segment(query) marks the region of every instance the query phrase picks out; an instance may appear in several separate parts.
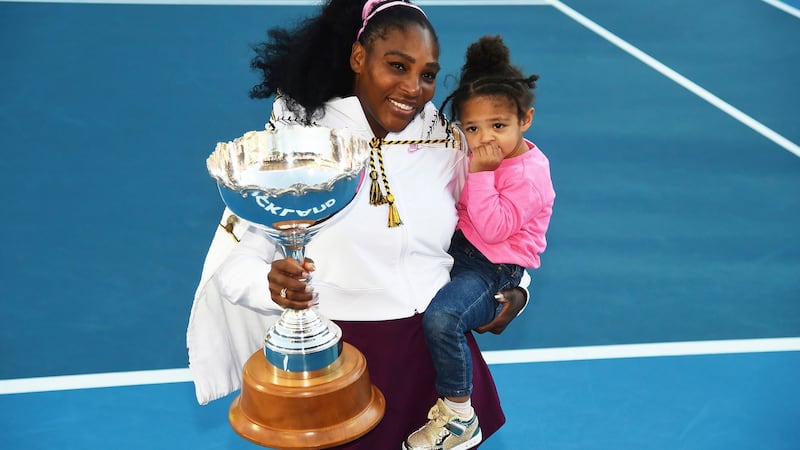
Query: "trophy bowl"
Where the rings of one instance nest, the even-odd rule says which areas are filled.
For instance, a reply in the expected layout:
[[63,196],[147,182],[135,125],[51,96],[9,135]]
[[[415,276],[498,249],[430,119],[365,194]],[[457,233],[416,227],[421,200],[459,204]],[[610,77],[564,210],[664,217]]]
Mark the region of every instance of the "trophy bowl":
[[[355,347],[341,341],[341,329],[313,308],[298,310],[287,308],[266,333],[264,351],[255,352],[245,364],[241,392],[230,408],[229,419],[236,432],[252,442],[272,448],[323,448],[344,443],[361,436],[377,425],[383,415],[385,401],[379,390],[370,382],[363,355]],[[315,126],[290,125],[276,130],[251,131],[230,142],[220,142],[207,160],[208,173],[216,180],[222,200],[234,214],[263,230],[283,249],[286,256],[302,262],[305,256],[305,247],[317,232],[343,215],[362,185],[370,152],[369,142],[347,131]]]

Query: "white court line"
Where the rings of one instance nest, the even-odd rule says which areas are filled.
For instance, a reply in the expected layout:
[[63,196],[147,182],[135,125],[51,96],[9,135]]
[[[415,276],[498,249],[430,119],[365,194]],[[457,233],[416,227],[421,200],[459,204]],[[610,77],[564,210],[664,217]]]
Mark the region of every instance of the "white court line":
[[550,4],[566,15],[610,42],[670,79],[752,129],[795,155],[800,157],[800,146],[794,143],[708,91],[640,50],[561,2],[557,0],[551,0]]
[[180,0],[0,0],[0,3],[59,3],[82,4],[104,4],[127,5],[170,5],[193,6],[269,6],[300,6],[319,5],[322,1],[306,0],[198,0],[190,0],[186,1]]
[[[228,6],[244,6],[249,5],[258,6],[262,5],[269,6],[312,6],[321,4],[323,0],[201,0],[76,0],[0,0],[0,3],[6,2],[23,3],[64,3],[87,4],[120,4],[143,5],[179,5],[196,6],[205,5]],[[537,6],[551,5],[549,0],[420,0],[413,3],[422,6],[512,6],[516,5]]]
[[178,369],[150,370],[138,371],[72,375],[0,380],[0,395],[82,389],[162,384],[188,382],[192,381],[191,375],[188,368]]
[[550,0],[419,0],[413,2],[416,4],[422,6],[550,6]]
[[[725,340],[661,343],[573,347],[494,351],[482,352],[488,364],[507,364],[631,358],[750,353],[800,351],[800,338],[788,338]],[[0,395],[114,387],[191,382],[192,378],[188,368],[174,369],[89,374],[0,380]]]
[[512,350],[484,352],[484,356],[488,364],[506,364],[540,362],[555,362],[587,360],[652,357],[705,355],[772,352],[800,351],[800,338],[771,338],[764,339],[724,340],[660,343],[594,346]]
[[800,19],[800,11],[796,8],[781,1],[775,0],[761,0],[764,2],[787,13],[796,17]]
[[150,384],[182,383],[192,381],[192,376],[188,369],[164,369],[162,370],[142,370],[130,372],[119,372],[93,373],[81,375],[63,375],[52,377],[22,378],[11,380],[0,380],[0,395],[9,394],[26,394],[34,392],[66,391],[74,389],[90,389],[126,386],[139,386]]

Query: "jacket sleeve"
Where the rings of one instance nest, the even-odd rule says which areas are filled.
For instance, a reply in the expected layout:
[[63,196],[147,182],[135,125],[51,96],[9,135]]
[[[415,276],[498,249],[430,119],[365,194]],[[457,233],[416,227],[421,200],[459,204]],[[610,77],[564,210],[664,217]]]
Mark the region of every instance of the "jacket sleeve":
[[[241,388],[242,369],[248,358],[256,352],[263,351],[264,338],[268,329],[278,318],[282,311],[268,296],[267,275],[274,257],[283,257],[267,236],[245,221],[237,218],[230,210],[226,209],[216,230],[204,263],[200,280],[194,298],[187,328],[186,340],[190,371],[194,382],[197,401],[202,405],[223,397]],[[285,117],[282,101],[275,101],[275,110]]]
[[269,294],[267,275],[270,270],[272,261],[276,258],[283,258],[282,252],[278,250],[273,240],[269,238],[265,232],[251,225],[243,234],[238,243],[230,251],[228,255],[212,276],[211,280],[223,299],[232,304],[241,306],[263,314],[272,314],[276,311],[280,314],[281,308],[272,301]]

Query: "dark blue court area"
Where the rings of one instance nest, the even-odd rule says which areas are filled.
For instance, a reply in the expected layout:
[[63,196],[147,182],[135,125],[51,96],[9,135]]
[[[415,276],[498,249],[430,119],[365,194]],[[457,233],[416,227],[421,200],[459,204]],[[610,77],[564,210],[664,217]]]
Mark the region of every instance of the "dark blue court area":
[[[800,128],[800,2],[749,0],[593,0],[480,2],[419,1],[438,30],[442,50],[437,105],[452,88],[467,45],[485,34],[501,34],[524,72],[539,73],[535,119],[528,135],[549,158],[557,197],[541,269],[531,272],[533,303],[502,335],[478,335],[508,415],[506,425],[480,447],[486,450],[800,450]],[[266,29],[312,14],[315,2],[251,2],[208,4],[201,2],[0,2],[0,202],[3,212],[0,228],[0,447],[4,449],[256,449],[232,431],[226,417],[232,396],[199,407],[189,375],[184,333],[203,261],[223,205],[204,163],[216,144],[264,126],[271,103],[247,98],[257,75],[249,69],[252,45],[265,38]]]

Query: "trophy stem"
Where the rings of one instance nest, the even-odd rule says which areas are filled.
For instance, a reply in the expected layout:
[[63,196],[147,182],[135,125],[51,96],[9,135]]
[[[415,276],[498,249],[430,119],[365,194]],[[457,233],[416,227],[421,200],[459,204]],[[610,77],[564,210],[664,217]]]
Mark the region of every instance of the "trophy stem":
[[286,256],[295,260],[299,263],[302,264],[305,258],[305,246],[310,240],[309,234],[306,228],[293,227],[287,229],[281,230],[278,240],[283,249]]
[[[267,360],[276,367],[291,372],[304,372],[317,370],[330,365],[339,358],[342,347],[341,339],[342,331],[334,322],[317,313],[316,308],[300,309],[286,308],[278,320],[266,333],[264,350]],[[305,226],[293,226],[282,229],[277,239],[285,254],[301,263],[304,259],[305,246],[310,240],[310,234]]]

